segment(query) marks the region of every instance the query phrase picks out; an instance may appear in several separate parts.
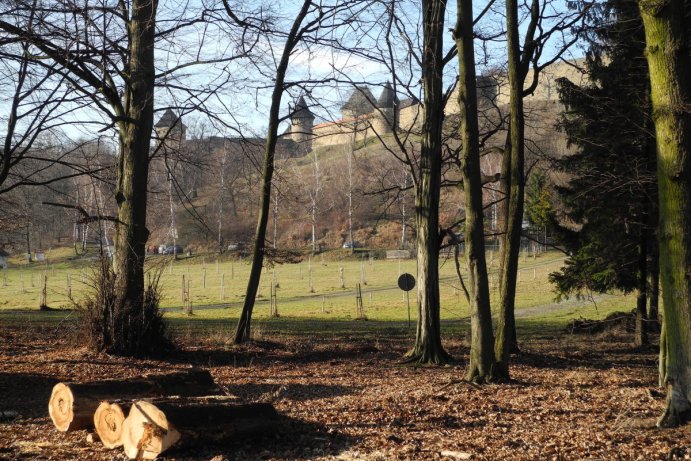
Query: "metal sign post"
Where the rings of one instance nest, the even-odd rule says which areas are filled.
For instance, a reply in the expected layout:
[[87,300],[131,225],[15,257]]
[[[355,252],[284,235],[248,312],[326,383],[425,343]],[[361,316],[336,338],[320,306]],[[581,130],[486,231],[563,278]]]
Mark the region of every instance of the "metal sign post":
[[398,284],[399,288],[405,292],[406,299],[407,303],[408,317],[408,327],[412,326],[411,325],[411,315],[409,297],[409,293],[415,286],[415,277],[408,273],[404,273],[399,276],[398,280]]

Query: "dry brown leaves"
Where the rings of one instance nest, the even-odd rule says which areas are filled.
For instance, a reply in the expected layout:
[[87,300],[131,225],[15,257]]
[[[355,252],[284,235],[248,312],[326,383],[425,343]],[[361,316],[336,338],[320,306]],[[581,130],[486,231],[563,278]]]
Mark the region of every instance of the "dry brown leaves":
[[229,392],[250,401],[271,401],[287,419],[283,429],[256,440],[237,440],[223,446],[199,448],[171,454],[167,459],[219,461],[245,459],[313,460],[384,460],[405,459],[428,460],[646,460],[691,459],[691,427],[660,431],[653,426],[664,402],[660,396],[649,391],[656,386],[656,353],[631,349],[623,337],[594,342],[591,338],[564,337],[553,341],[522,343],[523,353],[515,358],[512,383],[479,387],[459,382],[468,352],[458,340],[445,342],[459,362],[449,367],[406,367],[396,364],[408,344],[394,340],[378,340],[376,347],[357,338],[288,338],[237,348],[215,345],[189,346],[170,360],[132,360],[93,354],[74,347],[55,329],[0,327],[0,388],[2,392],[0,428],[0,460],[125,460],[119,450],[109,451],[88,440],[86,431],[64,434],[55,432],[46,413],[51,386],[59,380],[89,380],[167,371],[192,365],[209,367],[216,380]]

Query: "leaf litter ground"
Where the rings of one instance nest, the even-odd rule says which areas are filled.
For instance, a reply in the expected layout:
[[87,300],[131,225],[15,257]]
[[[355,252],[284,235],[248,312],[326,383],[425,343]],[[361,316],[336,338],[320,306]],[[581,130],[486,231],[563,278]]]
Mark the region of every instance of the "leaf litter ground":
[[460,381],[468,352],[465,342],[451,339],[444,342],[457,361],[446,367],[410,367],[397,364],[410,340],[384,338],[374,341],[346,335],[329,337],[283,337],[234,348],[214,340],[185,340],[180,352],[164,360],[120,358],[91,353],[72,344],[64,328],[0,326],[0,412],[0,460],[125,460],[121,450],[105,450],[98,442],[89,442],[86,430],[65,434],[55,431],[46,412],[51,387],[60,380],[84,381],[171,371],[192,366],[206,367],[227,392],[249,401],[271,401],[287,420],[279,431],[253,439],[171,453],[164,458],[171,460],[389,460],[404,459],[427,460],[646,460],[691,459],[691,426],[662,430],[653,427],[665,400],[656,389],[657,352],[631,348],[630,337],[611,334],[594,337],[563,336],[522,342],[522,353],[514,357],[512,384],[475,386]]

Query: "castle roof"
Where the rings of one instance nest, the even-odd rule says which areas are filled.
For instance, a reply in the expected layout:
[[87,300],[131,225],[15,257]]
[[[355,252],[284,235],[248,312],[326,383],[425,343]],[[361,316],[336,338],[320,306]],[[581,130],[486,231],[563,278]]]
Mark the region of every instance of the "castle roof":
[[291,116],[291,119],[314,119],[315,117],[309,109],[303,96],[302,95],[299,99]]
[[165,111],[163,115],[155,125],[156,128],[167,128],[172,127],[179,122],[181,123],[181,117],[178,117],[170,108]]
[[377,101],[377,108],[393,108],[397,106],[399,102],[399,100],[394,91],[390,83],[388,81],[385,85],[379,98]]
[[341,108],[341,110],[349,110],[354,112],[359,115],[370,113],[374,108],[376,100],[368,87],[356,87],[346,103]]

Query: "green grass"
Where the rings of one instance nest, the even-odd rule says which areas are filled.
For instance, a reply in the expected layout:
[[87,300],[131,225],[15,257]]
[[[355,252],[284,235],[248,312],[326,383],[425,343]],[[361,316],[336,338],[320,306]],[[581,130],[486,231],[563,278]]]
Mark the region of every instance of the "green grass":
[[[281,265],[264,270],[254,315],[256,329],[270,331],[290,331],[296,333],[321,331],[365,332],[393,326],[405,334],[408,316],[406,297],[395,285],[400,272],[416,273],[416,260],[368,260],[364,259],[330,260],[328,256],[318,255],[297,264]],[[157,256],[147,259],[147,270],[152,278],[159,274],[163,296],[162,303],[173,328],[179,331],[192,331],[198,328],[228,330],[239,315],[249,270],[248,261],[218,260],[215,255],[201,255],[176,261],[168,257]],[[516,303],[518,328],[535,335],[552,335],[574,317],[602,318],[614,310],[630,310],[634,304],[633,298],[619,294],[603,295],[596,298],[597,303],[581,300],[571,300],[555,304],[552,288],[547,279],[549,273],[559,269],[563,259],[559,253],[547,253],[535,257],[524,255],[520,261],[520,278]],[[68,296],[70,280],[72,300],[79,302],[88,288],[89,279],[95,265],[95,261],[69,259],[69,252],[56,251],[47,263],[19,266],[0,272],[0,319],[11,319],[11,314],[1,314],[9,310],[37,310],[42,280],[46,276],[49,307],[59,309],[75,307]],[[469,316],[468,304],[461,292],[452,260],[444,260],[440,266],[441,315],[447,331],[462,330]],[[181,308],[182,277],[189,283],[194,315],[188,317]],[[487,253],[491,269],[493,310],[497,311],[497,254]],[[355,286],[363,276],[365,281],[361,286],[366,321],[357,320]],[[275,279],[278,284],[277,295],[279,318],[270,318],[270,286]],[[415,289],[409,298],[413,325],[416,317]],[[51,313],[43,318],[59,320],[67,314]],[[308,288],[311,267],[313,292]],[[341,289],[340,268],[346,287]]]

